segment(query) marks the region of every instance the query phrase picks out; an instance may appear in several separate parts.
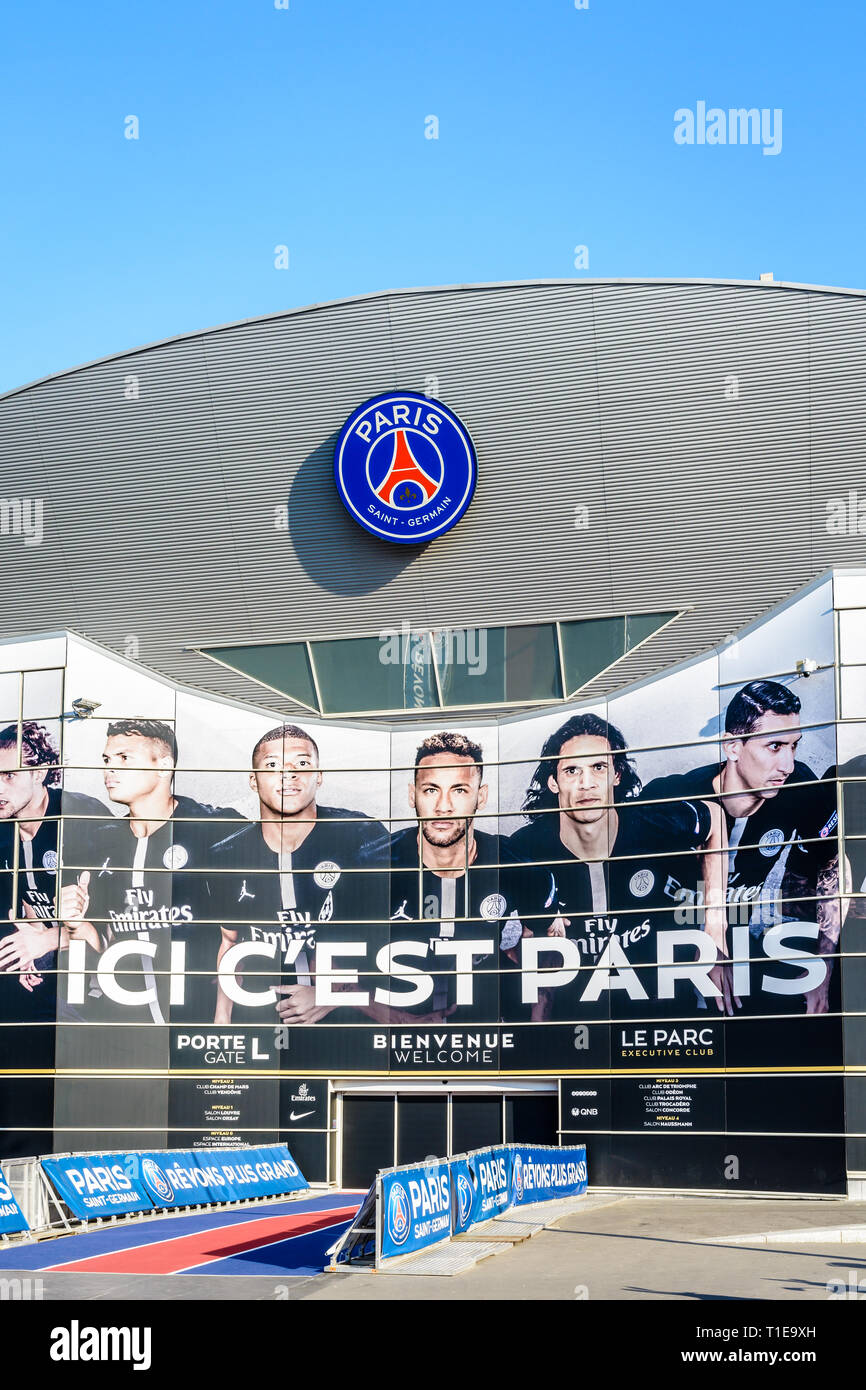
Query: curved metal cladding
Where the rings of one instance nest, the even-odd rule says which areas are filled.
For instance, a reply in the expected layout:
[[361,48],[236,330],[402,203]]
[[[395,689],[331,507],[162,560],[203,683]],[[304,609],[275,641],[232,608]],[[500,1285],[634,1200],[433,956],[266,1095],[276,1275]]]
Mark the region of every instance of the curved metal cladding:
[[[3,498],[44,498],[44,542],[25,548],[20,536],[0,535],[4,636],[70,626],[121,652],[134,634],[140,659],[163,673],[239,699],[261,700],[261,687],[190,652],[187,647],[368,632],[401,622],[455,625],[688,608],[682,619],[588,689],[599,694],[709,647],[833,565],[862,561],[863,536],[827,534],[827,503],[861,485],[866,383],[863,294],[810,287],[711,282],[567,282],[402,290],[288,312],[170,340],[67,372],[8,394],[0,402],[0,474]],[[474,501],[459,527],[425,547],[388,546],[353,525],[333,489],[331,451],[343,421],[362,400],[396,387],[437,393],[466,423],[478,449],[479,481]],[[289,505],[288,530],[275,527],[275,507]],[[589,529],[575,529],[577,506],[589,507]]]

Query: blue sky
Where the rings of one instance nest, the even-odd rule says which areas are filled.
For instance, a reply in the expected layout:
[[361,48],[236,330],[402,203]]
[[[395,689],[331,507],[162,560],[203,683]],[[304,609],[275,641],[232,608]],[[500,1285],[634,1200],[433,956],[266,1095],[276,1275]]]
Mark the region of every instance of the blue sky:
[[[5,206],[0,225],[0,390],[159,338],[290,307],[393,287],[554,277],[667,276],[755,278],[770,269],[778,280],[866,286],[863,79],[866,13],[862,0],[731,0],[716,4],[594,0],[578,11],[573,0],[294,0],[277,10],[273,0],[146,0],[142,5],[42,2],[5,11],[0,93]],[[782,153],[765,156],[759,146],[676,144],[673,112],[700,102],[717,107],[782,108]],[[140,119],[139,140],[123,138],[128,115]],[[574,268],[576,245],[589,247],[589,269]],[[289,247],[289,270],[274,267],[277,245]],[[425,139],[425,117],[439,120],[439,139]]]

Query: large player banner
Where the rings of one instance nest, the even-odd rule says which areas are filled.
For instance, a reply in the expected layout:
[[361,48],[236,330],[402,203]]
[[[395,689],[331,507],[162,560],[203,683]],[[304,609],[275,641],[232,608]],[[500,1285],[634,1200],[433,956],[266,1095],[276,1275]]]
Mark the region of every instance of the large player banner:
[[[608,698],[480,724],[444,715],[428,726],[342,725],[311,718],[295,724],[187,692],[73,638],[65,640],[65,667],[5,673],[0,680],[0,912],[0,1017],[9,1079],[0,1083],[0,1130],[9,1153],[61,1148],[227,1147],[302,1137],[315,1179],[326,1175],[326,1077],[359,1073],[385,1076],[647,1074],[721,1076],[723,1089],[619,1091],[604,1132],[675,1129],[677,1114],[702,1131],[730,1128],[725,1076],[841,1065],[840,933],[848,903],[840,894],[833,605],[827,580],[713,652]],[[93,718],[65,718],[71,696],[85,689],[100,704]],[[795,1106],[776,1131],[803,1131]],[[14,1076],[45,1077],[21,1090]]]

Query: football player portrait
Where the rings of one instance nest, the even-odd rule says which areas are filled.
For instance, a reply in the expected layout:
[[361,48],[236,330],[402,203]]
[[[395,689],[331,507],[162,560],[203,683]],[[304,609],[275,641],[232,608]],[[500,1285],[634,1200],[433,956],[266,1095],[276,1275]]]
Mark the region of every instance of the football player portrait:
[[385,834],[382,824],[355,811],[318,804],[317,796],[323,780],[317,743],[306,730],[288,723],[266,732],[254,745],[249,783],[258,798],[259,818],[226,835],[212,849],[208,882],[212,914],[221,924],[220,962],[239,943],[262,943],[273,951],[274,967],[252,955],[248,967],[235,972],[234,999],[221,983],[215,1020],[219,1023],[260,1023],[315,1024],[330,1016],[330,1022],[359,1021],[361,1008],[316,1003],[316,948],[321,942],[366,944],[372,962],[380,940],[387,941],[387,887],[384,873],[361,870],[365,845]]
[[[728,846],[727,925],[747,924],[754,949],[767,931],[786,921],[817,925],[816,942],[804,934],[803,949],[827,957],[823,979],[800,997],[808,1014],[828,1011],[834,956],[838,949],[844,903],[840,902],[835,782],[819,780],[809,766],[796,757],[802,739],[800,699],[789,687],[771,679],[745,684],[726,705],[722,761],[651,781],[642,791],[645,798],[697,797],[714,802],[723,810]],[[795,994],[774,994],[753,987],[742,1006],[750,1011],[790,1010],[798,998]],[[700,903],[700,877],[683,864],[684,873],[673,876],[668,890],[682,902]],[[753,975],[763,968],[760,961],[753,960]],[[803,970],[790,966],[792,980]]]
[[575,714],[547,739],[522,807],[528,822],[510,838],[509,851],[515,861],[548,865],[552,882],[545,904],[547,924],[534,913],[524,914],[524,932],[573,939],[580,952],[579,978],[569,985],[545,990],[533,1012],[533,1020],[606,1016],[607,996],[594,997],[591,969],[623,958],[638,974],[643,996],[635,1000],[618,983],[610,1010],[633,1010],[634,1003],[646,1013],[690,1011],[694,1004],[694,989],[688,980],[676,980],[673,998],[660,1001],[655,988],[659,935],[676,924],[665,885],[679,864],[699,862],[708,888],[704,930],[713,942],[715,964],[709,974],[717,1009],[729,1013],[733,1010],[732,986],[724,952],[724,830],[719,808],[697,797],[672,801],[662,806],[645,806],[637,799],[641,786],[620,729],[593,713]]

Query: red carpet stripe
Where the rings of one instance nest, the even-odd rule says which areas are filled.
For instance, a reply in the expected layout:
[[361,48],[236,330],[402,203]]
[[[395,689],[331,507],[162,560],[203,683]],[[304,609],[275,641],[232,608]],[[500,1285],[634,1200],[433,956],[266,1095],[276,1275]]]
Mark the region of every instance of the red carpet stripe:
[[305,1234],[354,1216],[358,1209],[357,1205],[285,1216],[262,1218],[221,1230],[211,1230],[173,1237],[151,1244],[102,1254],[68,1263],[45,1267],[49,1271],[76,1272],[102,1272],[122,1274],[168,1274],[236,1254],[289,1237]]

